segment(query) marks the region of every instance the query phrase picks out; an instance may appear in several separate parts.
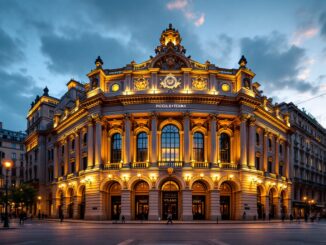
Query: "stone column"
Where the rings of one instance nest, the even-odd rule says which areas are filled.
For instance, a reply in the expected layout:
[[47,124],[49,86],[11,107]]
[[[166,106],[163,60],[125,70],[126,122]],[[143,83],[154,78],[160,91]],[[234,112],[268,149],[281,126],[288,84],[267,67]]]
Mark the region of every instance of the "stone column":
[[255,143],[256,127],[255,123],[256,119],[253,117],[251,117],[249,121],[249,158],[248,167],[251,169],[255,169]]
[[264,132],[263,145],[264,143],[263,148],[263,171],[266,172],[267,172],[268,166],[267,168],[267,163],[268,141],[268,135],[269,133],[266,129]]
[[219,221],[220,219],[221,221],[220,204],[220,194],[219,190],[215,189],[210,191],[210,220],[215,221],[217,221],[217,217]]
[[54,145],[54,179],[57,179],[59,175],[59,169],[58,154],[58,145],[56,142]]
[[125,130],[124,135],[125,133],[124,142],[124,157],[123,162],[124,168],[128,168],[130,167],[131,159],[131,123],[129,115],[125,115],[124,122],[124,128]]
[[213,166],[217,166],[217,160],[216,147],[216,117],[215,115],[211,115],[210,124],[210,141],[211,139],[210,146],[210,162]]
[[102,142],[102,125],[100,119],[100,117],[99,116],[96,120],[95,131],[95,165],[96,167],[100,167],[102,163],[101,152],[102,146],[101,148]]
[[93,135],[93,123],[90,117],[89,119],[88,126],[87,141],[88,159],[87,168],[92,168],[93,166],[94,159],[93,154],[94,156],[94,151],[93,146],[94,148],[93,140],[94,136]]
[[182,220],[184,221],[188,221],[193,220],[192,209],[192,191],[188,189],[184,190],[182,190]]
[[149,193],[149,215],[148,219],[153,221],[157,221],[159,218],[159,191],[157,190],[150,190]]
[[277,197],[273,197],[274,201],[273,199],[273,203],[274,203],[276,207],[275,208],[275,213],[274,218],[278,219],[281,218],[281,206],[280,199],[277,195]]
[[262,201],[263,205],[264,203],[264,206],[263,215],[265,212],[266,220],[268,220],[270,209],[269,202],[269,198],[268,193],[266,196],[263,196],[261,197]]
[[183,124],[184,130],[184,159],[185,167],[190,167],[190,121],[189,114],[188,112],[184,114]]
[[151,123],[151,143],[150,160],[151,166],[153,167],[157,166],[157,116],[154,114],[152,114]]
[[80,136],[78,131],[75,131],[75,171],[78,173],[80,169],[81,156],[80,145]]
[[78,202],[77,193],[74,193],[73,202],[73,217],[74,219],[78,219],[79,217],[79,212],[78,207],[79,209]]
[[70,169],[69,156],[69,138],[67,137],[64,142],[64,166],[65,174],[63,175],[67,175],[68,174]]
[[242,115],[241,117],[240,130],[240,140],[241,144],[240,147],[241,151],[240,162],[242,167],[247,167],[247,127],[246,125],[247,119],[246,115]]
[[124,216],[126,220],[131,220],[131,194],[130,190],[127,189],[123,189],[121,195],[121,217]]
[[276,137],[275,140],[275,158],[274,173],[277,175],[279,175],[279,137]]

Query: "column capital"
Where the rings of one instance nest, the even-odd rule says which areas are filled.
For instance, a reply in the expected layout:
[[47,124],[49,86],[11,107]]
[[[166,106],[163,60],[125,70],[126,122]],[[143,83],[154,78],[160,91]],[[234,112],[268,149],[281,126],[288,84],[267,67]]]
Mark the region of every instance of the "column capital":
[[210,120],[215,120],[216,122],[217,118],[217,114],[212,114],[214,113],[210,114],[209,115]]
[[271,133],[270,132],[268,129],[264,129],[264,136],[267,137],[269,137],[267,136]]
[[73,134],[75,137],[79,137],[79,135],[81,131],[81,129],[80,128],[76,128],[73,130]]
[[252,115],[249,119],[249,125],[251,126],[255,126],[256,120],[255,116]]
[[187,118],[188,118],[188,120],[191,115],[192,114],[188,111],[184,112],[183,115],[184,119]]
[[251,115],[247,114],[244,113],[240,115],[240,119],[241,123],[244,122],[245,122],[251,117],[249,116]]
[[124,116],[124,120],[126,121],[131,119],[131,115],[129,113],[125,113]]
[[150,113],[151,120],[152,119],[157,119],[158,115],[158,113],[154,111]]

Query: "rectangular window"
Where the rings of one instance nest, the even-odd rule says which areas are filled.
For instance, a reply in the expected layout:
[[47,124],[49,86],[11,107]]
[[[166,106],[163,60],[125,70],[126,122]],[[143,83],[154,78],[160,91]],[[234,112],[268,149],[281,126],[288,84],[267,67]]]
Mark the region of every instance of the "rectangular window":
[[83,170],[86,170],[87,168],[87,157],[83,157]]
[[16,160],[16,153],[12,153],[12,159],[15,160]]
[[260,170],[260,157],[258,156],[256,156],[255,161],[255,168],[258,170]]
[[283,165],[280,165],[279,168],[279,175],[282,176],[283,176]]
[[71,162],[71,170],[70,168],[72,174],[73,173],[75,172],[75,162]]
[[268,172],[270,173],[274,172],[271,170],[273,169],[272,162],[270,159],[268,162]]
[[61,168],[61,176],[64,176],[64,165],[62,163]]

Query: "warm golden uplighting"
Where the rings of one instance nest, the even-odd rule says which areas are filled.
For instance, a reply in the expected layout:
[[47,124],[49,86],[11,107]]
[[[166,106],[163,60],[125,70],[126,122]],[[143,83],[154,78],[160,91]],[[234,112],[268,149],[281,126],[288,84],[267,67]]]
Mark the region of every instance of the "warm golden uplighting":
[[304,198],[303,196],[303,200],[306,201],[307,199],[306,195]]
[[112,177],[112,174],[108,174],[108,178],[111,179],[112,179],[113,175]]
[[39,201],[40,200],[43,198],[40,196],[37,197]]
[[12,162],[9,160],[4,160],[3,165],[6,169],[10,169],[12,166]]
[[142,174],[141,176],[141,173],[138,173],[137,176],[139,178],[141,178]]

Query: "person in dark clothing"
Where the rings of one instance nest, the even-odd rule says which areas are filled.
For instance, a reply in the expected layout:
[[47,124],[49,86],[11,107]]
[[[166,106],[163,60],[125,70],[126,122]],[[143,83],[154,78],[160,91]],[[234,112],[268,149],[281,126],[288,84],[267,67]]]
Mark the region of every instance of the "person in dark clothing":
[[170,224],[168,223],[173,224],[172,219],[172,215],[170,212],[167,217],[167,224]]
[[125,223],[125,216],[123,215],[121,219],[122,219],[122,223]]

